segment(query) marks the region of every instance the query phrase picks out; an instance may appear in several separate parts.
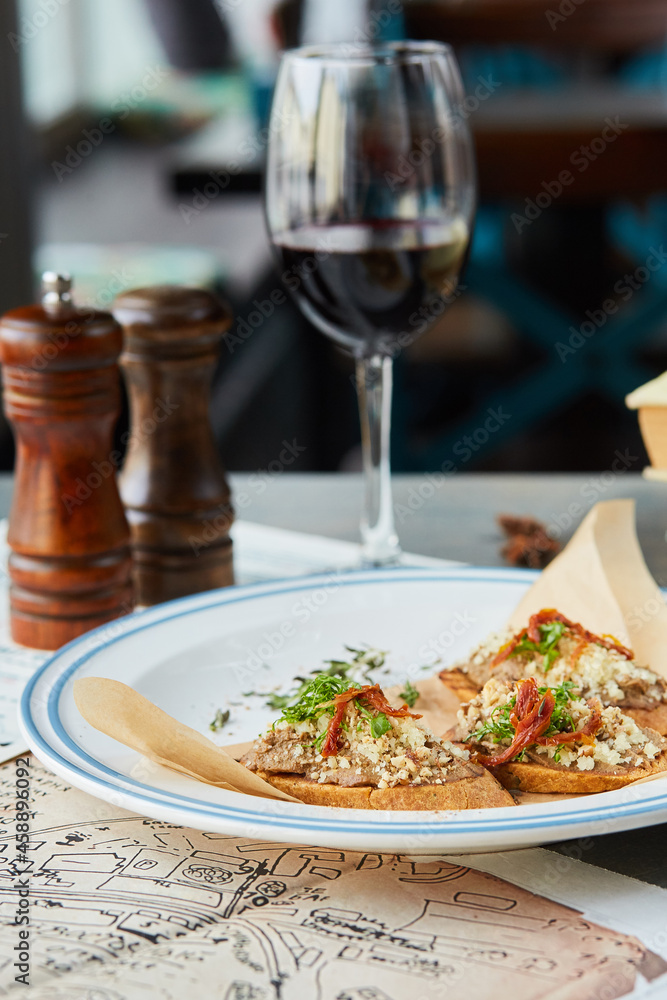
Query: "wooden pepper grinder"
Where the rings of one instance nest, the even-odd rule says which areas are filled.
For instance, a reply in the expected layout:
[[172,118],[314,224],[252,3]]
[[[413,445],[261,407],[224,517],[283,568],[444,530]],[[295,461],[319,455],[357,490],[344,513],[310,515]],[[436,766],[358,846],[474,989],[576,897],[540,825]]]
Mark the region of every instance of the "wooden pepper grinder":
[[48,272],[43,276],[43,303],[11,310],[0,321],[0,344],[3,366],[4,410],[16,433],[15,484],[9,522],[10,621],[12,638],[23,645],[53,650],[89,629],[129,612],[133,606],[129,530],[116,484],[111,435],[120,409],[120,379],[117,361],[122,345],[122,331],[109,312],[76,309],[71,300],[69,277]]
[[124,329],[125,345],[121,360],[129,393],[131,436],[119,486],[131,528],[135,585],[138,603],[148,605],[233,583],[232,545],[229,533],[233,518],[229,489],[217,450],[209,418],[209,387],[219,355],[221,338],[231,323],[231,312],[206,290],[169,286],[159,286],[127,291],[116,299],[113,313]]

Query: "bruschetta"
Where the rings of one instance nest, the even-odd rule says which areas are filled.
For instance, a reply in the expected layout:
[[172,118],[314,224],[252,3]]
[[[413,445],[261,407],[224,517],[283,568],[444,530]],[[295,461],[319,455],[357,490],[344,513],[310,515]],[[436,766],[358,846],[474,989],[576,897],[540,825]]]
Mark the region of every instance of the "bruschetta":
[[252,746],[240,761],[274,786],[309,804],[363,809],[412,810],[457,809],[514,806],[512,797],[486,768],[472,761],[470,749],[439,740],[408,706],[393,707],[378,685],[351,686],[345,678],[320,674],[307,687],[296,704],[284,709],[283,714]]
[[652,728],[663,735],[667,734],[667,681],[648,667],[637,662],[632,651],[610,636],[597,636],[553,609],[546,609],[531,617],[527,627],[517,632],[506,631],[492,635],[472,651],[467,661],[440,672],[440,679],[464,702],[473,698],[490,678],[510,681],[534,676],[539,683],[555,686],[570,681],[584,699],[596,697],[606,706],[618,707],[643,727]]
[[514,681],[492,677],[472,700],[459,709],[457,728],[446,735],[471,750],[471,759],[488,768],[506,788],[532,792],[565,793],[590,793],[616,789],[638,779],[667,769],[667,740],[654,730],[644,728],[617,706],[603,706],[598,698],[582,698],[569,680],[554,687],[539,685],[534,677]]

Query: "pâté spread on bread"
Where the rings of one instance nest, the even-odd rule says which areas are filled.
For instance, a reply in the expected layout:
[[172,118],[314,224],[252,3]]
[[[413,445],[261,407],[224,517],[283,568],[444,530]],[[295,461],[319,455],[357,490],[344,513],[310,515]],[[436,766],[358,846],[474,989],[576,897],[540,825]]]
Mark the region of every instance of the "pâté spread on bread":
[[527,626],[518,632],[508,630],[493,634],[472,651],[467,660],[441,672],[440,678],[465,701],[474,696],[492,678],[502,681],[513,681],[534,676],[539,683],[555,687],[571,681],[583,699],[596,697],[606,706],[617,706],[643,726],[648,726],[663,734],[667,734],[667,681],[648,667],[637,662],[632,651],[610,636],[597,636],[553,609],[545,609],[531,617]]
[[311,804],[334,805],[359,808],[404,809],[472,808],[514,804],[510,796],[484,768],[471,762],[469,749],[439,740],[407,704],[393,707],[378,684],[350,685],[349,679],[324,673],[316,676],[300,693],[298,702],[285,707],[281,716],[240,760],[270,783]]

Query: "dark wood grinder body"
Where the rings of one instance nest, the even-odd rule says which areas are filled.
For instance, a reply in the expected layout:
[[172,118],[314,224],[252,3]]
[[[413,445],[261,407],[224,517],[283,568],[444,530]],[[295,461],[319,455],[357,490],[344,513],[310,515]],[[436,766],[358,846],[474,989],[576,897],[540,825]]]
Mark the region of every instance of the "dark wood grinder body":
[[50,273],[44,276],[45,295],[42,304],[13,310],[0,319],[0,339],[3,367],[4,409],[16,435],[15,484],[9,522],[10,617],[12,638],[23,645],[54,650],[87,630],[129,612],[133,606],[129,530],[118,491],[112,458],[112,433],[120,408],[120,376],[117,364],[122,345],[122,331],[109,313],[75,309],[71,302],[69,278]]
[[125,346],[121,359],[129,395],[131,435],[119,486],[131,529],[137,602],[148,605],[233,583],[232,545],[229,533],[233,518],[229,489],[213,435],[209,414],[210,384],[219,356],[221,340],[231,321],[230,311],[207,291],[173,286],[160,286],[123,292],[116,300],[113,313],[124,329]]

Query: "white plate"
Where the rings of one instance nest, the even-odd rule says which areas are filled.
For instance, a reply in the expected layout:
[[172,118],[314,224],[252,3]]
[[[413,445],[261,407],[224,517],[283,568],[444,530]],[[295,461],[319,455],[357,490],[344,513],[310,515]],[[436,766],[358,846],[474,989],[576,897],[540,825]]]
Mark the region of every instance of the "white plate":
[[529,571],[462,568],[402,569],[328,575],[215,591],[164,604],[91,632],[59,651],[31,680],[22,699],[20,723],[29,744],[40,759],[71,784],[114,804],[158,819],[221,834],[374,852],[431,853],[486,852],[657,824],[667,820],[667,782],[660,781],[578,799],[524,807],[424,813],[346,810],[270,801],[213,788],[157,766],[90,727],[79,715],[71,695],[74,678],[93,675],[115,678],[132,686],[179,720],[204,733],[217,708],[232,705],[232,719],[219,738],[221,744],[254,738],[274,716],[259,697],[243,698],[244,691],[288,686],[295,674],[317,668],[324,659],[341,657],[344,645],[370,644],[389,651],[392,675],[378,678],[387,684],[421,676],[420,665],[433,663],[438,653],[446,663],[462,655],[490,630],[501,626],[535,575]]

